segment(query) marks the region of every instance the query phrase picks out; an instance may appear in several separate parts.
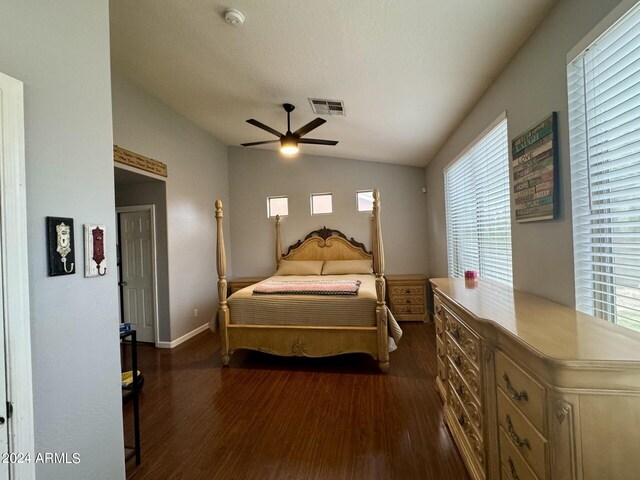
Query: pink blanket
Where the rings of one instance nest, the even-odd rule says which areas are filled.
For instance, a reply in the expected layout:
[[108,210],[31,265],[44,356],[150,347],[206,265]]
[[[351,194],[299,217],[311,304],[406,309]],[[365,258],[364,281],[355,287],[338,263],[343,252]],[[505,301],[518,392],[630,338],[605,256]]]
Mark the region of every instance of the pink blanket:
[[253,290],[253,294],[283,294],[316,295],[357,295],[361,283],[360,280],[325,280],[291,281],[272,281],[270,280],[259,283]]

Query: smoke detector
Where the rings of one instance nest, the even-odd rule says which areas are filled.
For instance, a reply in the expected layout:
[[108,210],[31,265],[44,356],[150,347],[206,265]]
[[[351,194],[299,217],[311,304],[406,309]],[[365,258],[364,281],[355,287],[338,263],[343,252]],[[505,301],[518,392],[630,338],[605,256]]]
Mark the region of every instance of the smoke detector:
[[224,18],[227,23],[235,27],[242,26],[245,20],[245,16],[238,10],[229,8],[224,13]]

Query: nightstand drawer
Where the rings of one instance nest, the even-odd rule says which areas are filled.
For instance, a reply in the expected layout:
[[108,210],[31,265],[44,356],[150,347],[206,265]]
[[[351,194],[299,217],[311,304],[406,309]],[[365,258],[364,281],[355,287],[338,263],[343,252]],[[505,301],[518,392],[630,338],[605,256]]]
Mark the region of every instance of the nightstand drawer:
[[424,296],[408,295],[400,295],[398,296],[393,296],[391,301],[392,305],[420,305],[424,306]]
[[523,370],[506,357],[502,352],[497,351],[495,357],[496,384],[512,401],[516,407],[521,410],[524,415],[541,433],[545,433],[544,426],[544,408],[545,390],[542,386]]
[[425,314],[425,307],[422,305],[392,305],[392,312],[400,314]]
[[423,285],[416,286],[412,286],[404,285],[402,286],[394,286],[390,288],[390,292],[392,296],[403,295],[416,295],[420,296],[424,299],[425,291]]

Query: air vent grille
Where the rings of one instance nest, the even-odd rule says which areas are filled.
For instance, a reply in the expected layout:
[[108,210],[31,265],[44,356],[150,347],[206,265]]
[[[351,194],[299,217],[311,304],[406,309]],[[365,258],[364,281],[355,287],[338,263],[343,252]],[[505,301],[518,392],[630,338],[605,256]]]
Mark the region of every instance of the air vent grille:
[[341,101],[335,100],[319,99],[313,98],[309,98],[310,104],[314,113],[320,115],[336,115],[345,116],[344,103]]

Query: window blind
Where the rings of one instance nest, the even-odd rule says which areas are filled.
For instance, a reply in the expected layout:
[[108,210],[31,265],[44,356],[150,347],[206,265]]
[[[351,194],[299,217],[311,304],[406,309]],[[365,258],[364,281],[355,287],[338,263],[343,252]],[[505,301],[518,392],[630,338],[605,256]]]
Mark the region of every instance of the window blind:
[[568,65],[569,116],[575,276],[577,309],[612,322],[640,331],[640,8],[636,6],[617,22],[584,52]]
[[465,270],[476,270],[482,278],[494,280],[510,285],[512,284],[512,266],[510,210],[507,121],[506,118],[479,140],[452,165],[445,170],[445,198],[449,276],[462,278]]

